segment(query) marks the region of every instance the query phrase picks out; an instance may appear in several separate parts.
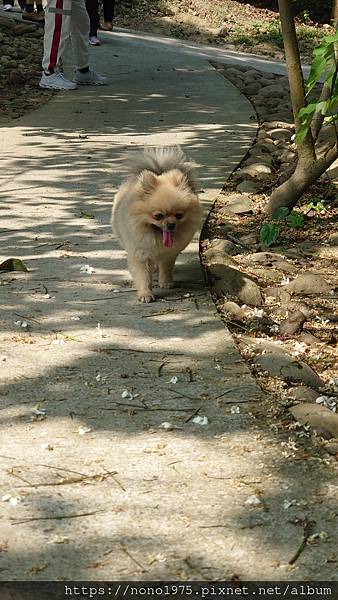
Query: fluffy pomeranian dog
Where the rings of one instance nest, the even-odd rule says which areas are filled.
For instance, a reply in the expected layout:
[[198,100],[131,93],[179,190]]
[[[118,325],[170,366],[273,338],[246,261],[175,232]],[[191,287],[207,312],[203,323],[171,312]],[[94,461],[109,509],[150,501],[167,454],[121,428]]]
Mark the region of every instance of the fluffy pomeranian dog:
[[152,289],[152,274],[158,269],[160,288],[173,288],[173,271],[176,257],[190,242],[201,221],[201,207],[198,199],[192,174],[194,165],[188,161],[180,147],[160,147],[133,153],[128,156],[128,169],[130,177],[119,189],[115,197],[112,220],[114,230],[123,248],[127,251],[128,265],[136,287],[139,301],[148,303],[155,300]]

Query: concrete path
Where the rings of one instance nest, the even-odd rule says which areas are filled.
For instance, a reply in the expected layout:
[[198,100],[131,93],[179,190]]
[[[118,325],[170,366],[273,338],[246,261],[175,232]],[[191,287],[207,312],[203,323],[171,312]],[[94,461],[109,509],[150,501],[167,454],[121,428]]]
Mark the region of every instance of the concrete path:
[[[1,255],[22,257],[30,271],[26,274],[1,274],[1,481],[2,487],[0,576],[2,580],[21,579],[230,579],[272,579],[317,577],[318,561],[305,559],[296,576],[284,567],[303,537],[286,519],[281,501],[302,489],[303,466],[286,475],[278,441],[258,427],[251,409],[262,395],[214,310],[199,269],[197,240],[188,247],[177,268],[178,288],[154,305],[138,305],[128,284],[125,257],[113,237],[109,223],[113,195],[121,180],[121,152],[134,146],[157,144],[181,144],[200,165],[201,196],[207,211],[228,176],[250,146],[256,129],[252,108],[242,96],[210,67],[205,55],[191,47],[121,31],[105,37],[105,45],[92,51],[95,66],[111,80],[107,88],[86,89],[58,96],[48,104],[1,131]],[[208,418],[207,426],[192,422],[195,415]],[[265,500],[258,507],[252,499],[259,494]],[[95,269],[91,274],[80,271],[83,264]],[[161,423],[169,422],[173,429],[166,432]]]

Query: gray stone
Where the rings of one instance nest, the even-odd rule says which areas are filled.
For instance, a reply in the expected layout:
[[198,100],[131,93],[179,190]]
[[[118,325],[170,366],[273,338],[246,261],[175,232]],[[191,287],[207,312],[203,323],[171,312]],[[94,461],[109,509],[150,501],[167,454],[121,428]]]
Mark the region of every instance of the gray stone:
[[245,313],[243,309],[236,303],[232,301],[228,301],[223,304],[223,309],[226,314],[233,318],[238,319],[242,322],[245,318]]
[[248,176],[261,180],[267,179],[272,173],[271,167],[265,164],[257,162],[251,165],[246,166],[235,173],[235,178]]
[[306,316],[299,310],[289,313],[288,317],[280,323],[279,330],[280,335],[285,336],[291,336],[295,334],[301,330],[306,320]]
[[228,295],[228,294],[236,296],[242,303],[255,306],[261,306],[263,302],[262,294],[258,285],[250,278],[238,270],[228,266],[218,265],[219,264],[210,266],[209,272],[211,276],[211,280],[213,292],[219,297]]
[[302,275],[301,275],[294,280],[288,284],[283,288],[294,294],[316,294],[327,293],[330,291],[331,287],[322,276],[318,274],[307,273]]
[[236,190],[240,192],[247,193],[256,193],[258,190],[258,185],[251,181],[243,181],[238,185],[236,186]]
[[318,392],[309,387],[304,385],[299,385],[301,386],[296,386],[289,389],[288,393],[288,397],[293,400],[300,402],[315,402],[315,401],[319,394]]
[[227,204],[223,207],[222,212],[230,213],[235,214],[248,213],[253,212],[254,205],[250,198],[244,194],[231,194],[227,199]]
[[292,131],[290,129],[280,128],[276,128],[272,129],[268,129],[268,135],[274,140],[291,140],[292,135]]
[[329,434],[331,438],[338,438],[338,414],[321,405],[315,404],[302,403],[289,409],[296,421],[309,425],[317,431],[324,434]]
[[260,153],[249,157],[245,162],[245,166],[247,166],[257,164],[258,160],[260,164],[265,164],[263,165],[271,166],[273,161],[271,154],[264,153]]
[[268,98],[274,97],[283,98],[287,95],[288,92],[282,84],[281,86],[278,82],[278,84],[267,85],[266,87],[261,88],[260,93],[259,91],[260,96]]
[[251,96],[258,92],[260,89],[260,84],[256,82],[251,82],[253,83],[246,84],[244,90],[247,95]]
[[264,122],[263,127],[266,129],[288,129],[294,132],[294,125],[290,123],[280,120],[274,120],[272,121]]
[[293,357],[286,354],[276,353],[268,353],[255,359],[255,364],[274,377],[279,377],[284,380],[288,381],[301,382],[310,387],[316,389],[322,388],[325,385],[323,381],[315,372],[312,368],[302,361],[298,361]]

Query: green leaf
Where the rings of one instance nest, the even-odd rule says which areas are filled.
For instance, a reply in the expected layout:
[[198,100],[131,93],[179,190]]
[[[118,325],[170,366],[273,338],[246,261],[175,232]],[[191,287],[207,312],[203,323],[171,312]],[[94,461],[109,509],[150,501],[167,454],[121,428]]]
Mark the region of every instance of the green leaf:
[[304,223],[304,216],[301,214],[292,212],[287,218],[287,222],[290,228],[295,228],[295,229],[303,227]]
[[89,219],[93,219],[96,217],[93,214],[85,212],[86,211],[81,210],[81,212],[80,217],[83,218]]
[[266,223],[264,224],[263,224],[260,230],[260,239],[263,245],[268,247],[275,243],[278,238],[280,231],[279,225],[270,223]]
[[17,258],[10,258],[3,261],[0,265],[0,271],[13,272],[13,271],[22,272],[28,272],[28,268],[26,266],[23,262],[23,261]]
[[287,207],[280,207],[273,213],[272,218],[275,220],[279,221],[283,221],[288,216],[290,211],[289,210]]

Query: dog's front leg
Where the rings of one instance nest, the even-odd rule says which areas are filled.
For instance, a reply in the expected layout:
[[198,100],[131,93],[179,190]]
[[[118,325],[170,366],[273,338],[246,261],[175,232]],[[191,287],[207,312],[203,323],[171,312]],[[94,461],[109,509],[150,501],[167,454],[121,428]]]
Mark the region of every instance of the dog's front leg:
[[159,284],[160,288],[171,288],[174,286],[173,279],[173,272],[176,256],[174,257],[168,258],[159,262]]
[[133,256],[128,258],[129,269],[130,269],[137,291],[138,301],[148,303],[155,301],[155,298],[152,292],[152,279],[153,265],[148,261],[140,261],[137,257]]

